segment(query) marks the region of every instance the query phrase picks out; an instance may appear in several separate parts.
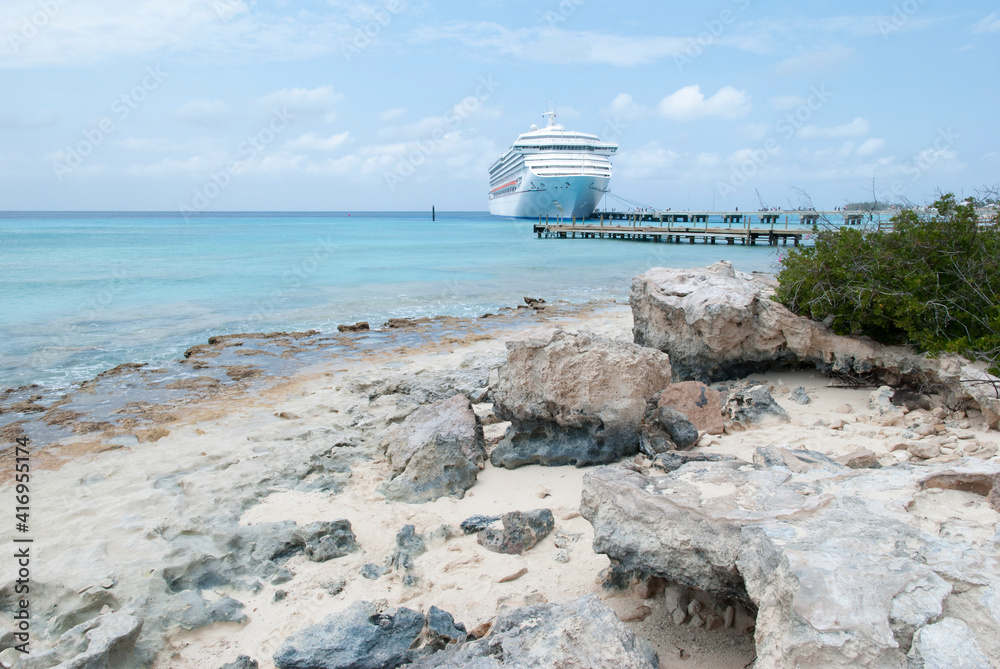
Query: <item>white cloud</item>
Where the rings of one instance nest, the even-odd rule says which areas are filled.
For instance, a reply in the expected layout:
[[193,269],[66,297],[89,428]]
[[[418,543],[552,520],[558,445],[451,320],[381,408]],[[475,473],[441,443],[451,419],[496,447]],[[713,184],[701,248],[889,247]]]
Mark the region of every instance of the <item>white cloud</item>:
[[407,109],[403,107],[398,107],[396,108],[390,109],[380,113],[377,117],[378,120],[382,122],[390,122],[403,116],[407,111]]
[[803,139],[822,138],[838,138],[859,137],[868,133],[870,129],[870,124],[865,118],[857,117],[849,123],[838,126],[824,127],[812,125],[807,125],[802,127],[797,131],[796,136]]
[[741,132],[750,139],[755,140],[763,140],[771,129],[771,125],[760,123],[750,123],[740,128]]
[[220,100],[193,100],[183,105],[176,110],[175,116],[183,122],[195,125],[210,127],[224,126],[230,119],[232,114],[229,105]]
[[792,57],[780,62],[775,68],[778,74],[790,75],[813,74],[841,67],[857,59],[857,51],[852,47],[838,46],[827,50],[811,52]]
[[623,177],[637,180],[661,177],[676,165],[681,156],[678,152],[664,148],[657,142],[650,142],[644,146],[634,150],[622,152],[615,161],[616,167]]
[[307,133],[285,143],[283,148],[287,150],[320,151],[332,151],[342,146],[350,138],[350,133],[347,131],[333,135],[327,138],[320,137],[315,133]]
[[175,150],[179,147],[174,141],[166,139],[142,138],[129,137],[123,140],[115,140],[114,145],[130,150],[134,150],[141,151],[145,150],[152,151],[168,151]]
[[289,112],[296,120],[309,119],[320,119],[328,123],[336,120],[336,113],[334,107],[343,99],[343,95],[335,92],[332,86],[324,85],[312,89],[298,88],[286,88],[264,96],[257,101],[258,106],[266,113],[270,113],[275,110]]
[[857,149],[856,153],[860,156],[869,156],[881,150],[885,145],[885,140],[880,138],[870,138],[860,145]]
[[972,32],[977,33],[995,33],[1000,32],[1000,14],[995,11],[980,21],[972,28]]
[[632,96],[626,93],[621,93],[613,99],[609,108],[601,110],[605,116],[607,116],[625,121],[636,121],[648,116],[652,113],[649,108],[639,104],[633,100]]
[[657,108],[661,115],[676,120],[690,120],[712,116],[731,119],[747,114],[750,109],[750,99],[745,91],[740,91],[730,86],[724,87],[707,99],[698,85],[685,87],[662,99]]
[[452,22],[437,26],[425,26],[413,32],[410,38],[414,43],[428,43],[440,41],[459,44],[492,57],[498,55],[513,57],[529,62],[553,64],[607,64],[624,67],[649,64],[664,58],[682,54],[686,46],[685,38],[658,36],[627,36],[589,31],[569,31],[546,27],[509,29],[495,22]]
[[[70,2],[63,0],[47,4],[59,8],[42,12],[44,4],[36,0],[4,0],[0,21],[0,69],[57,66],[75,67],[125,58],[147,57],[153,54],[171,53],[200,64],[210,58],[215,64],[224,61],[249,62],[304,58],[337,51],[341,41],[352,35],[352,28],[344,22],[341,14],[328,10],[317,12],[301,9],[294,13],[256,3],[251,7],[242,0],[104,0],[98,2]],[[43,22],[35,17],[46,16]]]

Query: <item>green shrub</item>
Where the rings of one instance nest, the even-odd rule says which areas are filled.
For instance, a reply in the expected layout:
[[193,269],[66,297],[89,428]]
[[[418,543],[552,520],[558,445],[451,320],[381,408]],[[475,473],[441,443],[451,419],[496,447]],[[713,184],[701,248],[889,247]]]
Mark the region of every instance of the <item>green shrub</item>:
[[843,228],[818,233],[814,246],[795,249],[782,258],[776,299],[796,313],[829,322],[837,334],[866,335],[884,344],[906,344],[930,353],[949,351],[988,361],[994,374],[1000,372],[1000,222],[995,217],[990,224],[980,225],[971,199],[959,204],[950,193],[934,203],[938,215],[922,218],[909,209],[893,217],[894,230],[890,232]]

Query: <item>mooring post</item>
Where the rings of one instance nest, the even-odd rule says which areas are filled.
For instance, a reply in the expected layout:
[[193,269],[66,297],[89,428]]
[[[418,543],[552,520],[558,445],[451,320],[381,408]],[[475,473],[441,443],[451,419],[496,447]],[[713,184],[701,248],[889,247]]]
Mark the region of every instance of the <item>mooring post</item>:
[[436,220],[436,216],[435,207],[436,206],[432,205],[432,222]]

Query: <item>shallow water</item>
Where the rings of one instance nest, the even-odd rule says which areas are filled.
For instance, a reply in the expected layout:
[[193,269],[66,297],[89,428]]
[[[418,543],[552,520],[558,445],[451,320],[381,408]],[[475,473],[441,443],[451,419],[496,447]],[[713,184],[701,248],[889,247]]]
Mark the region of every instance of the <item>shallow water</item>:
[[433,223],[428,213],[247,213],[209,214],[188,218],[171,213],[0,213],[0,257],[4,270],[0,291],[0,388],[38,383],[52,389],[64,388],[124,362],[159,362],[177,358],[184,350],[218,333],[315,329],[332,332],[338,324],[367,320],[375,327],[391,317],[443,315],[472,316],[519,303],[524,295],[579,303],[597,299],[626,299],[631,277],[655,266],[694,267],[726,259],[742,271],[772,271],[776,260],[775,248],[647,243],[612,240],[537,239],[529,222],[492,217],[483,213],[439,213]]

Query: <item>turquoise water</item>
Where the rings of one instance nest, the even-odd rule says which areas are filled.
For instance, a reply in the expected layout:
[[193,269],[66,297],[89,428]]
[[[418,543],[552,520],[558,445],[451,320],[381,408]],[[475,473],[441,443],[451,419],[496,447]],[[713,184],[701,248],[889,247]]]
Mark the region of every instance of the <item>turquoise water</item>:
[[694,267],[726,259],[743,271],[772,271],[777,251],[767,247],[649,243],[610,240],[537,239],[529,222],[492,217],[484,213],[439,213],[433,223],[428,213],[251,213],[209,214],[187,218],[171,213],[0,213],[0,261],[4,270],[0,293],[0,388],[37,383],[53,388],[66,387],[123,362],[155,362],[177,358],[188,347],[218,333],[306,329],[335,330],[338,324],[367,320],[376,327],[390,317],[446,315],[473,316],[519,303],[525,295],[578,302],[600,299],[626,299],[631,277],[655,266]]

